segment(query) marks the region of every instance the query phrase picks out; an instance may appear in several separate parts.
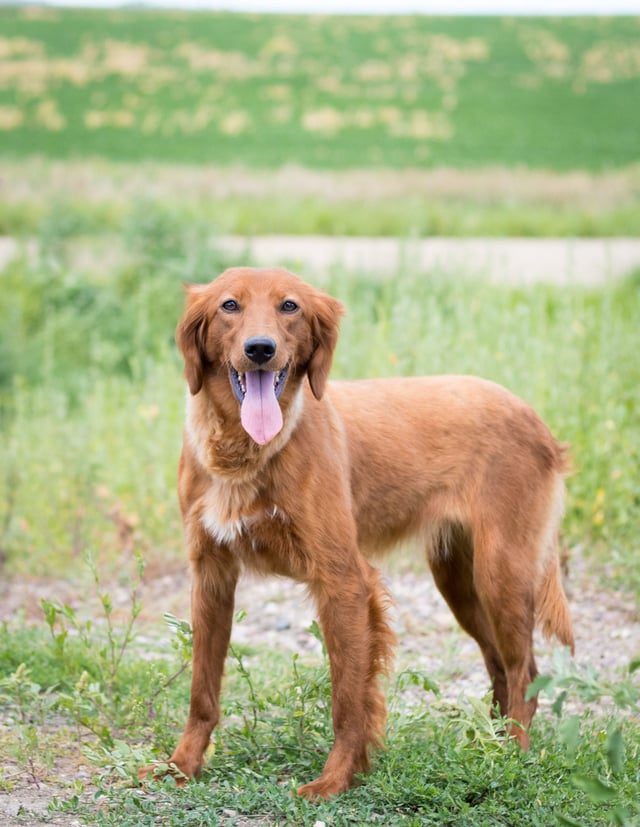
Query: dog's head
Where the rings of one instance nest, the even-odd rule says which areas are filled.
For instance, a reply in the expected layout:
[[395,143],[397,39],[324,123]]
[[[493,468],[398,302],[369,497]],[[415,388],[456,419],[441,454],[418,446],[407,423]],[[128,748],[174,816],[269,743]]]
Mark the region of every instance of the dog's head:
[[185,376],[192,394],[199,394],[208,377],[226,377],[239,406],[242,425],[257,443],[265,444],[279,432],[283,424],[282,407],[299,386],[306,374],[315,398],[321,399],[330,369],[343,307],[336,299],[314,288],[285,269],[229,268],[209,285],[188,285],[186,310],[176,332],[176,339],[185,359]]

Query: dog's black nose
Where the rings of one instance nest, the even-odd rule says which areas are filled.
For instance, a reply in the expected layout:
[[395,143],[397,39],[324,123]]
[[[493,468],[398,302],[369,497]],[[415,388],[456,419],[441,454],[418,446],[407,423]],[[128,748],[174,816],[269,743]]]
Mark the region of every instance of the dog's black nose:
[[276,345],[275,341],[268,337],[252,337],[245,342],[244,349],[245,354],[250,360],[259,365],[263,364],[270,360],[276,354]]

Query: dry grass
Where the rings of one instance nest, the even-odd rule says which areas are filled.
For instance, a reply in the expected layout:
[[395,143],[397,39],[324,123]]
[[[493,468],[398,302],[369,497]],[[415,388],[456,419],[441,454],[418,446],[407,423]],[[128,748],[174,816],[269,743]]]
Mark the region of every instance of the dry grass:
[[[292,165],[276,170],[255,170],[240,166],[229,167],[120,163],[98,160],[76,161],[53,161],[34,158],[27,163],[4,161],[0,186],[1,197],[7,201],[70,199],[117,202],[128,201],[137,196],[156,198],[222,199],[228,197],[267,197],[275,193],[288,194],[293,198],[317,197],[331,203],[354,200],[377,201],[396,198],[427,197],[431,199],[493,201],[511,199],[515,202],[556,206],[587,207],[596,203],[601,207],[618,205],[640,197],[640,165],[602,173],[575,172],[554,173],[524,169],[516,170],[493,168],[466,171],[453,169],[359,170],[321,172]],[[231,132],[243,126],[242,113],[228,113],[228,127]]]

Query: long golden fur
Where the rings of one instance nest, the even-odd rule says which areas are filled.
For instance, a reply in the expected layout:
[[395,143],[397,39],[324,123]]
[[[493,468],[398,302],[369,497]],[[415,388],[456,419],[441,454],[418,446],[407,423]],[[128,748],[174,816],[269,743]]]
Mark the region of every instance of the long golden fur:
[[526,689],[537,673],[531,640],[535,624],[573,648],[571,623],[559,571],[556,537],[564,503],[563,451],[533,409],[497,384],[464,375],[327,383],[343,308],[339,302],[282,269],[231,268],[209,284],[189,287],[185,314],[176,331],[189,390],[178,490],[192,572],[193,670],[190,711],[186,729],[170,760],[187,778],[197,774],[219,714],[220,685],[231,632],[235,586],[243,568],[292,577],[306,584],[314,599],[330,660],[335,741],[321,776],[298,790],[309,798],[339,795],[368,764],[370,748],[381,741],[386,705],[377,679],[390,665],[394,640],[387,615],[388,598],[377,571],[367,560],[409,537],[423,545],[435,582],[461,625],[479,644],[491,679],[496,707],[513,721],[510,732],[526,750],[537,699],[526,699]]

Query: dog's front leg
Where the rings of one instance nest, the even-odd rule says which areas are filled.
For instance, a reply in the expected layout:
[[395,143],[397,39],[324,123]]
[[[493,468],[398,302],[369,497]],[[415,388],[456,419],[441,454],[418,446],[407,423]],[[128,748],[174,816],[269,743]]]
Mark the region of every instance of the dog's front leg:
[[378,682],[379,675],[388,669],[395,637],[387,622],[386,611],[389,600],[376,570],[358,556],[348,569],[334,570],[334,576],[311,585],[316,601],[327,650],[329,655],[332,684],[332,715],[335,737],[334,744],[321,775],[318,779],[299,788],[298,793],[309,798],[327,798],[338,794],[351,787],[355,775],[366,770],[369,764],[369,748],[381,742],[386,715],[385,699]]
[[[189,717],[184,732],[169,762],[171,770],[178,778],[179,782],[197,775],[201,770],[211,734],[219,719],[219,700],[222,676],[232,628],[235,589],[238,577],[237,563],[227,549],[212,547],[195,559],[193,554],[192,619],[193,641],[192,679]],[[154,767],[147,767],[139,772],[139,777],[143,778],[154,771]]]

